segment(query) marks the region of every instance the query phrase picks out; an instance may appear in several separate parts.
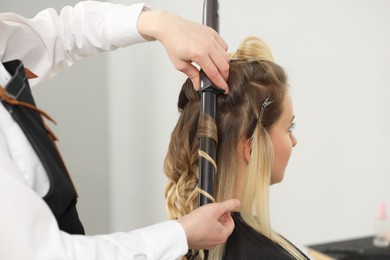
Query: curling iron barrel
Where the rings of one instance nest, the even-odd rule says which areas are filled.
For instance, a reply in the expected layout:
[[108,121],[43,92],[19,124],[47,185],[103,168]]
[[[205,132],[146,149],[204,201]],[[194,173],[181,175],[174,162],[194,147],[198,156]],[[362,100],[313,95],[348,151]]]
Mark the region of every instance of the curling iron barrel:
[[[215,122],[216,118],[216,101],[217,95],[221,94],[222,90],[216,87],[201,70],[201,114],[204,113],[208,114]],[[199,159],[199,187],[213,197],[215,193],[214,181],[216,173],[216,169],[211,162],[201,156]],[[204,0],[203,13],[203,24],[209,26],[219,33],[219,4],[217,0]],[[200,150],[208,154],[212,160],[216,161],[217,151],[217,143],[209,137],[201,137],[199,141]],[[212,202],[211,200],[202,194],[199,194],[199,198],[198,202],[199,206]]]

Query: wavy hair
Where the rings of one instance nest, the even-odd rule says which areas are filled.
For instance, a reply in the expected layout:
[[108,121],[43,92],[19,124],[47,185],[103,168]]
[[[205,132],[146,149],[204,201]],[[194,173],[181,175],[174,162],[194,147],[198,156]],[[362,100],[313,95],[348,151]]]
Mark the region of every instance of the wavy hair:
[[[197,207],[197,198],[199,194],[198,180],[199,138],[204,135],[209,136],[218,141],[217,166],[215,184],[215,201],[222,201],[234,198],[235,186],[235,177],[237,173],[237,147],[242,140],[250,140],[252,148],[247,177],[241,198],[241,206],[240,213],[245,222],[253,228],[278,244],[298,259],[303,258],[300,252],[271,228],[269,214],[269,189],[274,158],[273,147],[268,132],[282,114],[283,103],[288,87],[286,74],[282,67],[273,62],[271,51],[263,41],[256,37],[248,37],[241,44],[236,53],[231,54],[231,59],[228,83],[229,87],[229,94],[217,96],[217,118],[215,123],[208,115],[200,115],[200,95],[194,89],[190,80],[185,81],[179,95],[178,106],[180,117],[173,131],[164,164],[164,171],[168,179],[165,194],[167,201],[167,208],[170,218],[177,219],[193,210]],[[223,255],[224,245],[220,245],[209,252],[209,259],[221,259]],[[267,107],[260,122],[259,118],[262,104],[269,95],[271,102]],[[204,253],[195,253],[199,259],[203,259]]]

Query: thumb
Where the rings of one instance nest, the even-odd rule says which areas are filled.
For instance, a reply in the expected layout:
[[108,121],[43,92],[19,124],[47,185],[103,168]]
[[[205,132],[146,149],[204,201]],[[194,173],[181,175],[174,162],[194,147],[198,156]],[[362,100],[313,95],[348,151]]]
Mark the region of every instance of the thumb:
[[221,208],[221,215],[227,212],[238,211],[239,211],[240,207],[240,201],[236,199],[229,199],[231,200],[227,200],[220,203],[221,205],[220,210]]

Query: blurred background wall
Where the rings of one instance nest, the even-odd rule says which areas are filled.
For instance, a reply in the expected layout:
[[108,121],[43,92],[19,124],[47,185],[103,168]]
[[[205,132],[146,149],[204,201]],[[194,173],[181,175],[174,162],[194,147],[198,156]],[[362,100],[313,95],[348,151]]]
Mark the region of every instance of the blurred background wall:
[[[220,32],[233,52],[244,37],[251,35],[259,36],[269,43],[277,63],[285,68],[289,76],[294,102],[297,126],[295,133],[298,140],[283,182],[271,187],[271,215],[274,228],[299,246],[315,243],[371,234],[378,204],[383,201],[390,208],[390,166],[388,162],[390,142],[390,101],[390,20],[388,13],[390,2],[383,0],[366,1],[360,0],[298,1],[278,0],[268,1],[258,0],[220,1]],[[166,180],[161,170],[170,135],[178,117],[176,106],[177,98],[184,76],[174,68],[161,45],[155,41],[80,61],[51,80],[34,89],[38,105],[55,118],[59,124],[54,129],[60,139],[59,144],[79,191],[79,211],[89,234],[134,229],[166,219],[163,193]],[[58,10],[65,5],[74,5],[77,1],[50,1],[44,0],[28,1],[14,0],[1,3],[1,12],[13,11],[30,18],[43,8],[53,7]],[[201,23],[203,1],[149,0],[152,9],[166,9]],[[136,1],[116,1],[114,3],[129,4]]]

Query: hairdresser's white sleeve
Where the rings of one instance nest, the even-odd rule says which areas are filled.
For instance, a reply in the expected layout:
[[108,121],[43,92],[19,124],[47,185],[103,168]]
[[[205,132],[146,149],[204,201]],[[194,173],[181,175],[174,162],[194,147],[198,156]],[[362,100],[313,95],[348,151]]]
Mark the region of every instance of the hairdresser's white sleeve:
[[13,13],[0,13],[0,61],[4,62],[16,59],[22,60],[25,66],[40,77],[30,81],[32,86],[45,79],[53,77],[57,72],[64,68],[72,65],[74,61],[103,52],[108,51],[146,41],[139,33],[137,29],[137,23],[140,12],[145,8],[145,4],[136,4],[129,6],[117,5],[104,2],[85,1],[79,3],[73,7],[68,6],[63,8],[59,14],[53,9],[45,9],[30,20]]
[[176,259],[187,252],[187,245],[184,231],[177,221],[169,221],[128,233],[123,232],[106,235],[93,236],[71,235],[59,230],[55,219],[50,210],[40,197],[22,182],[7,172],[0,169],[0,259],[25,260],[35,259],[44,260],[90,260],[143,259],[164,259],[169,260]]

